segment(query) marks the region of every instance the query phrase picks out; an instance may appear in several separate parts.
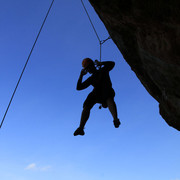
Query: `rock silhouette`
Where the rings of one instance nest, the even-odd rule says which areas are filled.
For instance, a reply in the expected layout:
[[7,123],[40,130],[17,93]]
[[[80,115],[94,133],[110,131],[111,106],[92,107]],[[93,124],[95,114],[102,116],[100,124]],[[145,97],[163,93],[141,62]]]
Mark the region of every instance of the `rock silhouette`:
[[89,0],[106,27],[112,39],[121,52],[124,58],[151,96],[159,102],[159,110],[161,115],[169,125],[180,131],[180,1],[178,0],[167,1],[159,0],[102,0]]

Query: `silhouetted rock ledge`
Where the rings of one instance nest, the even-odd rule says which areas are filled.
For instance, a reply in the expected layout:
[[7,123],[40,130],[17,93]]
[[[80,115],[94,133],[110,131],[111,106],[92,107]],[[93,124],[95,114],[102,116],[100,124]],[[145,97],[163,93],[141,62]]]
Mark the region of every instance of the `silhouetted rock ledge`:
[[121,52],[124,58],[146,89],[159,103],[159,110],[161,115],[169,125],[180,131],[180,0],[170,0],[166,1],[162,0],[89,0],[106,27],[112,39]]

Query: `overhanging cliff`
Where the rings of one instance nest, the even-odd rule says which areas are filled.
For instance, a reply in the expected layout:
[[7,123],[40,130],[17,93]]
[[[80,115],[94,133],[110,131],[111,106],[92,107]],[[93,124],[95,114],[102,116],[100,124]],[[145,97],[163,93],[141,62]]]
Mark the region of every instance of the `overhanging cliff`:
[[168,0],[170,1],[157,0],[89,0],[106,27],[112,39],[121,52],[124,58],[130,66],[146,89],[159,103],[159,108],[161,116],[165,119],[168,124],[180,131],[180,0]]

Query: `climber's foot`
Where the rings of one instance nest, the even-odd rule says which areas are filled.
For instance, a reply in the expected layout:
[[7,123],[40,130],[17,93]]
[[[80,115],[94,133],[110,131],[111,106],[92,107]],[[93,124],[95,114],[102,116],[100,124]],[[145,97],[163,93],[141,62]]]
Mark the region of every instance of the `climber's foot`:
[[85,133],[83,129],[84,128],[79,128],[81,127],[77,128],[75,132],[74,131],[74,136],[81,135],[82,137]]
[[120,123],[119,119],[114,119],[113,123],[114,123],[115,128],[118,128],[120,126],[121,122]]

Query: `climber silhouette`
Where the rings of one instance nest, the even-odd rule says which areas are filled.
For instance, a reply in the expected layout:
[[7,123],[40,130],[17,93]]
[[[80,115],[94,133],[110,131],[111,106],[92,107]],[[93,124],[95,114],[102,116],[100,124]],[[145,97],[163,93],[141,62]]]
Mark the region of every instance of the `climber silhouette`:
[[[109,73],[113,68],[115,64],[114,62],[110,61],[98,62],[100,61],[95,60],[95,63],[94,63],[92,59],[88,58],[84,58],[82,62],[83,69],[81,71],[77,84],[77,90],[82,90],[86,88],[91,85],[94,87],[93,91],[88,95],[83,105],[83,110],[81,116],[80,124],[79,126],[74,133],[74,136],[80,135],[84,135],[85,134],[84,129],[86,123],[89,117],[90,113],[90,111],[95,104],[98,103],[102,104],[102,107],[106,108],[108,107],[112,115],[114,120],[113,121],[115,128],[119,128],[120,122],[117,115],[117,109],[114,100],[115,93],[112,87],[112,84],[110,78]],[[87,79],[83,82],[82,83],[83,76],[87,74],[88,71],[92,75]],[[100,68],[98,70],[95,66],[95,64]]]

